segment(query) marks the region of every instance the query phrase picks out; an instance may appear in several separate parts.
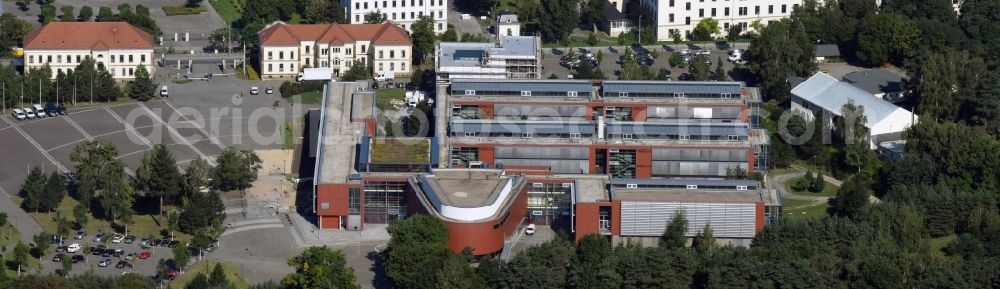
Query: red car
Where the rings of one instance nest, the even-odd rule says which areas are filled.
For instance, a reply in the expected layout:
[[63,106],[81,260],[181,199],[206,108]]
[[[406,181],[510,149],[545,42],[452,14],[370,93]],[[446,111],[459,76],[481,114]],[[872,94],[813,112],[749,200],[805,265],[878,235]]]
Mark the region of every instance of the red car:
[[147,259],[151,257],[151,253],[147,251],[142,251],[144,252],[139,253],[138,258],[143,260]]
[[171,280],[175,279],[178,274],[177,270],[171,269],[167,272],[167,277],[170,281]]

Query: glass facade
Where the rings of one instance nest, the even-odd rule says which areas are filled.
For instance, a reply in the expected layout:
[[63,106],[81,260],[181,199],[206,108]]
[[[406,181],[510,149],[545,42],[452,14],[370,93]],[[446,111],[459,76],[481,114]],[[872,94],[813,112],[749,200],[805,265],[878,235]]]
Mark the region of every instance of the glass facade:
[[540,183],[533,183],[529,185],[527,193],[527,218],[530,223],[542,225],[557,225],[569,220],[571,203],[570,194],[571,185]]
[[406,183],[402,182],[369,182],[365,184],[364,195],[364,223],[370,223],[385,224],[395,220],[404,218],[407,214],[406,209]]
[[361,202],[360,197],[361,197],[360,193],[360,189],[356,188],[350,188],[348,198],[348,214],[353,215],[360,215],[360,204]]

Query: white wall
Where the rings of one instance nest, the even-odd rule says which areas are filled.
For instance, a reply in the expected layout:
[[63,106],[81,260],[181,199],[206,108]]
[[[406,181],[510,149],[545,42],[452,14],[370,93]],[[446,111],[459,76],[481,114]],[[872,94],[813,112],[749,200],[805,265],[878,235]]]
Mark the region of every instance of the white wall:
[[[752,31],[751,23],[758,20],[765,25],[772,21],[776,21],[789,16],[794,6],[802,4],[803,0],[641,0],[644,6],[652,10],[653,19],[643,19],[643,22],[655,20],[655,27],[657,27],[657,39],[661,41],[671,40],[669,31],[674,30],[679,31],[682,37],[690,33],[702,18],[713,18],[718,21],[721,32],[721,36],[726,34],[728,25],[740,25],[745,27],[744,31]],[[745,9],[745,14],[741,12],[741,8]]]
[[341,6],[344,7],[349,23],[354,24],[364,23],[364,15],[374,11],[378,11],[384,14],[386,19],[399,25],[411,33],[412,26],[421,16],[428,15],[432,16],[435,23],[434,28],[435,32],[439,34],[445,32],[447,28],[448,8],[449,0],[341,0]]
[[41,67],[47,62],[52,70],[52,76],[54,80],[60,70],[65,73],[76,68],[87,56],[94,58],[96,64],[101,65],[113,75],[115,79],[122,80],[133,79],[135,70],[139,65],[143,65],[151,75],[155,72],[155,68],[152,49],[115,49],[104,51],[95,51],[83,49],[69,50],[31,50],[25,49],[25,64],[28,69]]

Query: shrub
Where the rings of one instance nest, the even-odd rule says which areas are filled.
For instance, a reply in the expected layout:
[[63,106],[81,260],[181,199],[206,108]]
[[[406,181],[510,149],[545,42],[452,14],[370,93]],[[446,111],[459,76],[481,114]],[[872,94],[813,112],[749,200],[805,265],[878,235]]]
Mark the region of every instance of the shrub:
[[324,82],[320,81],[306,81],[295,83],[287,81],[279,86],[279,91],[284,99],[296,95],[304,93],[318,91],[322,91]]
[[205,12],[206,8],[201,6],[197,7],[172,6],[164,6],[163,9],[167,16],[186,15],[199,14]]

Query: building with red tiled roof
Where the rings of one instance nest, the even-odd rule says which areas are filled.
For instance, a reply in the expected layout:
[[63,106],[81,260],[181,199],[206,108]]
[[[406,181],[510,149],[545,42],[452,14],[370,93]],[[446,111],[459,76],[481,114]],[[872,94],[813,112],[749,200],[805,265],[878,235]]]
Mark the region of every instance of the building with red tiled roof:
[[125,22],[52,22],[33,31],[26,36],[24,42],[24,60],[26,69],[43,67],[46,63],[51,67],[53,79],[60,72],[67,72],[73,70],[87,57],[93,57],[98,68],[108,70],[116,79],[123,80],[133,79],[136,68],[140,65],[144,66],[150,73],[154,73],[153,56],[154,40],[150,34]]
[[278,21],[267,26],[259,34],[261,48],[260,59],[262,77],[270,79],[279,78],[293,78],[304,68],[332,68],[332,77],[337,77],[345,72],[356,62],[365,63],[373,74],[391,73],[397,76],[405,76],[410,74],[410,64],[412,60],[412,44],[409,34],[398,26],[390,22],[379,24],[303,24],[291,25]]

